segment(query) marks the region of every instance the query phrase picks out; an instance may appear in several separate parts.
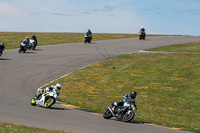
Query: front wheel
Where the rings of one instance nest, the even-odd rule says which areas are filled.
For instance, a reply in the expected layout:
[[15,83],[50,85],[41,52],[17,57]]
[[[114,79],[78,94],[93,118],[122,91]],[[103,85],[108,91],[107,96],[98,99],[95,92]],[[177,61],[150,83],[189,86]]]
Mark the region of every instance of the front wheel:
[[31,100],[31,104],[32,106],[36,106],[36,98],[32,98]]
[[47,97],[45,101],[44,106],[45,108],[49,108],[56,102],[55,98],[51,97]]
[[130,122],[134,117],[134,111],[130,111],[130,110],[126,112],[122,119],[124,122]]
[[110,119],[112,116],[112,114],[108,108],[104,113],[103,116],[105,119]]

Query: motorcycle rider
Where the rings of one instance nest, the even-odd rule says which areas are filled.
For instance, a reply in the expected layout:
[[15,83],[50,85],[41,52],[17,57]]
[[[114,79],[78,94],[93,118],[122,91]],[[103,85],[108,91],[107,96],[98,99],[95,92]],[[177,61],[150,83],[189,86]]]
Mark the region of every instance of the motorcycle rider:
[[92,40],[92,33],[90,29],[89,28],[86,34],[86,36],[91,38]]
[[136,104],[135,103],[135,99],[137,95],[137,92],[135,91],[131,91],[130,94],[127,94],[123,96],[123,100],[117,103],[115,103],[113,108],[112,109],[113,112],[114,110],[117,106],[123,106],[125,102],[126,103],[127,102],[128,103],[132,103],[136,109],[137,110]]
[[27,38],[26,36],[26,40],[25,38],[24,42],[26,46],[27,48],[28,46],[30,41],[28,36]]
[[35,35],[36,34],[32,34],[31,40],[32,38],[36,43],[37,46],[37,39]]
[[1,53],[0,54],[2,54],[5,48],[4,43],[2,41],[0,44],[0,51]]
[[48,88],[44,89],[38,88],[37,92],[35,97],[36,97],[37,100],[42,94],[49,92],[56,92],[58,96],[58,98],[55,100],[59,100],[58,99],[60,94],[61,84],[58,83],[54,86],[46,87]]
[[144,26],[141,26],[140,32],[145,32],[145,30]]

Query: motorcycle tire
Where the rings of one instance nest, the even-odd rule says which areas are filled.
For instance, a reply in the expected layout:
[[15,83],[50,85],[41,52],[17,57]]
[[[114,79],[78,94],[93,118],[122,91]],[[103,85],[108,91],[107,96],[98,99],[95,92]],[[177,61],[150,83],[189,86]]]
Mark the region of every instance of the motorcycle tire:
[[31,100],[31,104],[32,106],[36,106],[36,98],[32,98]]
[[21,53],[21,49],[19,49],[19,53]]
[[134,117],[134,112],[132,110],[128,115],[128,112],[126,112],[122,119],[122,121],[126,122],[130,122]]
[[110,119],[112,116],[112,114],[108,108],[104,113],[103,116],[105,119]]
[[46,97],[46,99],[44,103],[44,107],[46,108],[50,108],[56,101],[55,98],[51,97]]

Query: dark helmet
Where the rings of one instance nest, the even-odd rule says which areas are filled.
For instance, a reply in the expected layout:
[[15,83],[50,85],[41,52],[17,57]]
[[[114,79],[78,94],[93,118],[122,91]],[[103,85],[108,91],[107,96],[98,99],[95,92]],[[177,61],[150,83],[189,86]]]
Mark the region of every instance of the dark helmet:
[[35,36],[35,34],[32,34],[32,36]]
[[53,86],[50,86],[49,89],[51,92],[53,90]]
[[135,99],[137,95],[137,92],[133,91],[130,93],[131,98]]

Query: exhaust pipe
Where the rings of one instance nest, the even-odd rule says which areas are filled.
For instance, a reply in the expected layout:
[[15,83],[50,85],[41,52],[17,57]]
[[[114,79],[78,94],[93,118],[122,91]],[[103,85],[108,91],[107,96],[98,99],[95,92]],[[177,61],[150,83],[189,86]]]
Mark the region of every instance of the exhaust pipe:
[[110,112],[111,112],[113,116],[115,116],[111,108],[109,106],[108,108]]

